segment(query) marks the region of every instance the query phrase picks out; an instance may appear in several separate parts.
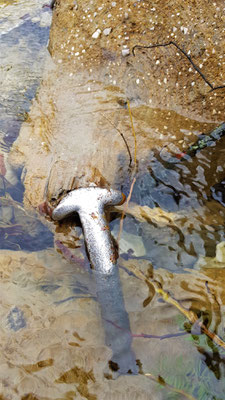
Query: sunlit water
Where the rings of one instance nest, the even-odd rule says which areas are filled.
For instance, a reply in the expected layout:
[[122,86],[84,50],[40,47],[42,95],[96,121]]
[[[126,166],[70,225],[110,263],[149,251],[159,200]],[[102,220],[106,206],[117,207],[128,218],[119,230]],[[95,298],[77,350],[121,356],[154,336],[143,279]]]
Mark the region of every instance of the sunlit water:
[[[3,399],[124,399],[184,399],[186,395],[175,391],[181,390],[197,399],[224,399],[225,351],[203,334],[198,326],[192,326],[185,317],[129,272],[129,265],[134,265],[147,274],[151,270],[156,281],[160,282],[166,291],[188,309],[195,311],[200,321],[225,340],[224,329],[225,280],[224,265],[216,246],[224,240],[224,151],[225,137],[186,160],[180,160],[174,155],[187,149],[197,138],[200,133],[213,131],[215,124],[194,121],[173,112],[169,113],[140,106],[133,109],[135,121],[147,123],[149,127],[162,133],[162,142],[149,151],[149,156],[140,165],[131,200],[132,206],[125,217],[120,246],[120,275],[126,310],[129,316],[133,341],[133,349],[140,368],[140,374],[136,376],[122,376],[113,381],[113,372],[107,367],[111,354],[105,343],[103,325],[96,297],[96,288],[86,255],[80,226],[70,233],[70,240],[66,246],[54,238],[47,225],[36,213],[27,212],[23,207],[23,187],[19,178],[21,170],[10,182],[2,164],[1,169],[0,256],[1,296],[0,314],[1,326],[0,393]],[[21,124],[25,118],[40,82],[47,51],[50,17],[50,11],[42,8],[43,2],[0,2],[0,23],[1,85],[0,104],[1,156],[5,156],[18,135]],[[152,382],[141,374],[142,370],[157,377],[161,376],[172,388]],[[119,211],[112,215],[111,229],[116,238],[119,230]],[[128,196],[131,183],[129,179],[123,185],[122,189]],[[185,133],[185,140],[178,144],[179,132]],[[175,137],[173,146],[170,139],[171,135]],[[118,338],[122,330],[118,326]],[[155,336],[147,338],[141,334]],[[60,240],[60,227],[57,233]]]

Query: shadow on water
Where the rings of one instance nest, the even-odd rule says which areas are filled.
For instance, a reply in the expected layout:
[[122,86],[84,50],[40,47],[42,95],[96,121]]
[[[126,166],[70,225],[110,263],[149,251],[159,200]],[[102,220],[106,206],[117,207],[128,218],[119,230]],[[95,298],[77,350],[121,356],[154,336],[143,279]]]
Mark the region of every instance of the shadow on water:
[[[123,295],[118,270],[116,267],[111,274],[106,276],[96,273],[95,275],[97,291],[97,298],[100,306],[105,335],[105,343],[112,351],[112,357],[109,363],[112,370],[117,372],[120,374],[138,374],[138,367],[136,363],[135,356],[131,348],[132,342],[132,335],[130,329],[129,317],[125,308]],[[119,324],[119,330],[117,325],[117,324]]]

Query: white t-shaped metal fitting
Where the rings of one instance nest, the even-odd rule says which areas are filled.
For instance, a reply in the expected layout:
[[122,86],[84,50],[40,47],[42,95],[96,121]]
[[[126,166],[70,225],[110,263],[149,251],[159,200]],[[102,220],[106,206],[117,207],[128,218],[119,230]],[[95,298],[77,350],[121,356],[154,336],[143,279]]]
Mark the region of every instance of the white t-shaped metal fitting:
[[125,195],[117,191],[96,187],[90,187],[86,188],[82,188],[72,191],[66,196],[62,200],[52,213],[52,218],[55,220],[60,220],[70,215],[76,211],[79,215],[83,229],[90,260],[93,267],[98,273],[106,274],[110,274],[116,263],[116,254],[110,231],[104,213],[104,207],[108,205],[115,205],[122,204],[125,200]]

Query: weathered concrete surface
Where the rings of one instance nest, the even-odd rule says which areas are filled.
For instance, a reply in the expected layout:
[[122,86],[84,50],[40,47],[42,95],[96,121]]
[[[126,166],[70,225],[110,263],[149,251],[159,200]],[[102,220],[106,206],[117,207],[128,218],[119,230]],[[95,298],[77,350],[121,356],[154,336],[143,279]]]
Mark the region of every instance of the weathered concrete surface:
[[[222,32],[223,27],[222,2],[189,1],[185,3],[156,1],[152,5],[143,1],[114,2],[58,0],[53,16],[49,47],[54,62],[48,64],[42,84],[27,121],[23,126],[19,138],[13,146],[10,159],[15,166],[24,166],[25,204],[36,207],[45,200],[51,201],[70,189],[89,185],[91,181],[101,186],[113,186],[119,188],[129,175],[129,155],[118,129],[126,137],[132,156],[134,152],[133,139],[128,111],[125,107],[127,99],[130,100],[138,143],[138,161],[145,159],[151,148],[174,144],[185,139],[180,127],[193,132],[205,132],[224,119],[224,88],[212,92],[199,75],[195,72],[187,59],[172,46],[168,47],[148,50],[137,50],[135,58],[131,53],[132,47],[138,44],[146,45],[167,42],[172,39],[191,55],[194,61],[213,85],[222,85],[224,77],[224,62],[222,58],[225,38]],[[130,55],[126,57],[120,55],[125,45],[130,51]],[[103,31],[107,28],[112,28],[107,37]]]
[[[225,42],[223,33],[224,19],[222,1],[211,2],[202,0],[198,3],[194,0],[189,1],[184,4],[174,1],[166,2],[158,0],[151,4],[146,1],[121,1],[114,4],[110,1],[87,1],[75,3],[71,0],[65,2],[57,1],[58,6],[54,15],[50,39],[50,49],[55,59],[61,59],[63,64],[79,70],[94,68],[102,69],[103,65],[110,66],[111,82],[119,76],[127,96],[131,96],[132,89],[139,94],[142,101],[151,99],[151,105],[156,107],[160,106],[178,110],[183,113],[195,112],[197,116],[212,118],[212,111],[219,119],[224,110],[223,105],[216,101],[215,96],[223,100],[224,90],[213,95],[208,93],[208,89],[200,77],[195,72],[187,59],[172,47],[164,49],[144,50],[145,56],[141,56],[142,50],[136,51],[137,60],[130,57],[121,62],[121,52],[125,45],[131,51],[134,45],[146,45],[163,43],[173,40],[190,55],[211,83],[215,86],[223,84],[225,67],[223,60],[223,50]],[[93,39],[92,35],[99,29],[103,32],[97,39]],[[112,31],[108,36],[104,36],[104,29],[110,27]],[[140,85],[135,83],[139,77]]]

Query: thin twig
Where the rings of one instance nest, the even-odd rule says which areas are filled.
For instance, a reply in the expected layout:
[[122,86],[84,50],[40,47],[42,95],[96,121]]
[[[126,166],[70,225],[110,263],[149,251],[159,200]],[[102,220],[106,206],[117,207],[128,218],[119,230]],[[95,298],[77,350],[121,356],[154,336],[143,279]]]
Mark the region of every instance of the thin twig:
[[130,104],[129,100],[127,100],[128,109],[131,123],[132,131],[134,138],[134,163],[135,171],[136,173],[137,159],[137,143],[136,136],[133,123],[132,115],[131,111]]
[[168,41],[170,42],[160,44],[156,44],[148,46],[136,45],[132,48],[132,52],[135,57],[135,49],[144,49],[142,48],[149,49],[159,47],[166,47],[170,45],[174,45],[189,61],[192,65],[193,67],[199,74],[208,86],[210,86],[211,90],[209,91],[213,91],[219,89],[225,88],[225,85],[218,86],[214,87],[205,76],[196,64],[195,64],[190,56],[175,42],[173,41]]
[[153,339],[157,339],[161,340],[173,338],[181,336],[185,336],[189,334],[189,332],[183,331],[184,332],[179,332],[172,334],[159,335],[145,334],[146,333],[136,334],[132,333],[126,329],[123,328],[116,323],[110,320],[106,319],[104,320],[109,323],[118,329],[124,331],[128,333],[134,338],[144,338],[149,339],[149,338]]
[[[123,223],[125,214],[126,214],[133,190],[135,182],[136,182],[136,178],[135,175],[132,181],[128,197],[127,196],[127,201],[125,202],[124,207],[121,218],[120,223],[120,227],[117,239],[118,242],[118,244],[120,239],[123,227]],[[136,173],[137,167],[137,143],[136,136],[133,123],[132,115],[130,107],[130,103],[128,99],[127,101],[128,109],[131,123],[132,131],[134,138],[134,174]]]
[[206,334],[211,340],[219,346],[225,349],[225,343],[219,336],[212,332],[200,321],[199,320],[197,315],[192,311],[190,311],[186,309],[176,300],[170,296],[170,294],[164,291],[159,283],[152,279],[146,277],[143,272],[142,272],[135,267],[136,266],[131,265],[128,267],[126,266],[127,269],[134,273],[137,277],[149,284],[153,286],[156,293],[157,293],[162,297],[165,302],[172,305],[176,308],[193,324],[197,324],[200,328],[202,333]]
[[144,373],[143,375],[156,382],[167,388],[176,393],[182,394],[185,397],[190,400],[197,400],[194,397],[180,389],[178,389],[169,384],[160,376],[157,377],[150,373]]
[[124,217],[126,213],[128,208],[129,202],[131,198],[132,193],[134,185],[136,181],[136,177],[134,177],[132,182],[131,185],[129,194],[125,203],[124,207],[120,221],[120,227],[117,239],[118,243],[119,242],[121,235],[123,227],[123,225]]
[[103,114],[104,118],[114,127],[121,136],[124,142],[128,152],[129,156],[129,167],[131,167],[132,163],[132,157],[129,146],[128,145],[128,144],[124,135],[113,123],[105,114]]

